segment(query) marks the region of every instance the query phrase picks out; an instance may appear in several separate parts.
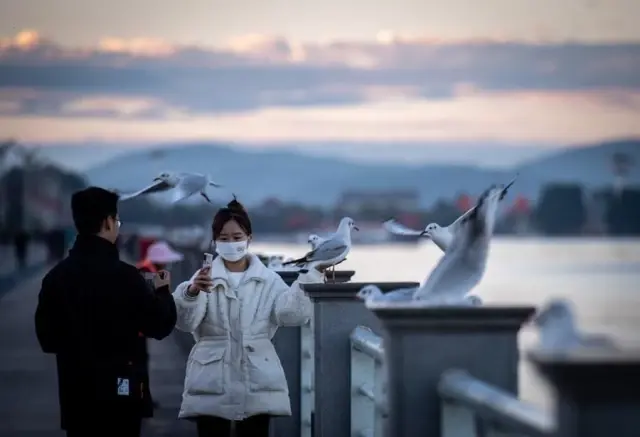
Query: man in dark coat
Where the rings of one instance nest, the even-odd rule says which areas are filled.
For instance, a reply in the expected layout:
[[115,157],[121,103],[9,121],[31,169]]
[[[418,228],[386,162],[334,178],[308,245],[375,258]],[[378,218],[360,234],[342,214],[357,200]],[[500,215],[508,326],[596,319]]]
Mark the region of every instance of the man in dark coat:
[[35,319],[37,337],[44,352],[55,354],[57,361],[61,425],[69,437],[90,437],[98,435],[110,435],[122,437],[139,437],[142,415],[150,400],[145,398],[145,383],[148,379],[146,363],[141,359],[139,333],[160,340],[170,334],[176,322],[176,309],[170,290],[168,272],[159,272],[154,282],[155,290],[150,288],[135,267],[121,261],[115,244],[120,226],[117,209],[118,195],[94,186],[73,194],[71,205],[73,217],[78,234],[69,256],[54,267],[43,279]]

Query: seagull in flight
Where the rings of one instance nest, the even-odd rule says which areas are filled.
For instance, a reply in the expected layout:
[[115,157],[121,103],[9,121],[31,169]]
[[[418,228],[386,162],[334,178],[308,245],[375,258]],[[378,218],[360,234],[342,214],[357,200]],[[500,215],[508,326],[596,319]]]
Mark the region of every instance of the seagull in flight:
[[[383,227],[389,232],[396,235],[401,235],[422,237],[425,236],[432,240],[444,253],[452,243],[454,236],[471,213],[478,207],[476,205],[468,210],[452,223],[444,228],[436,223],[429,223],[422,231],[409,228],[403,225],[393,218],[384,222]],[[499,201],[503,200],[509,189],[518,178],[517,174],[507,185],[505,185],[501,192],[496,192],[493,194],[499,197]]]
[[120,200],[128,200],[143,195],[161,192],[172,191],[171,203],[176,203],[194,195],[199,194],[207,200],[207,202],[212,203],[206,192],[207,186],[213,186],[219,188],[222,186],[210,180],[209,177],[201,174],[183,173],[163,172],[154,179],[152,184],[138,191],[120,196]]
[[451,242],[444,254],[421,287],[414,293],[414,300],[422,300],[430,302],[447,304],[463,301],[468,293],[480,282],[485,273],[491,238],[493,233],[498,205],[506,188],[502,186],[492,186],[479,197],[475,208],[460,221],[459,227],[454,234]]

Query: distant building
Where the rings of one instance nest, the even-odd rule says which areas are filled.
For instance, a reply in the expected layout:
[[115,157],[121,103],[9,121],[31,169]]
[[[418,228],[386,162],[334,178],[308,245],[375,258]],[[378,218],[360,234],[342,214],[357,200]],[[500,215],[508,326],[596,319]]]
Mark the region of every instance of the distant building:
[[606,218],[606,213],[610,194],[606,191],[585,192],[585,200],[586,215],[587,215],[584,232],[588,234],[602,235],[607,233]]
[[460,194],[456,200],[456,205],[462,214],[463,213],[467,211],[472,207],[474,206],[475,202],[475,201],[472,197],[465,193],[461,194]]
[[284,206],[283,202],[278,199],[279,198],[271,197],[264,200],[255,210],[262,214],[269,215],[273,215],[279,212]]
[[70,197],[73,192],[86,186],[86,182],[83,177],[60,169],[55,166],[38,161],[37,157],[17,144],[11,149],[27,158],[22,162],[16,162],[9,166],[4,160],[5,169],[0,176],[0,233],[11,233],[21,229],[31,232],[45,232],[57,228],[70,226],[72,222],[70,211]]
[[516,234],[523,235],[530,234],[533,229],[531,219],[531,215],[533,211],[530,200],[524,196],[518,195],[511,205],[507,207],[508,211],[507,216],[512,222],[513,227],[512,231]]
[[376,211],[386,211],[390,210],[399,211],[414,211],[419,209],[419,193],[415,190],[373,191],[359,191],[353,190],[342,193],[338,201],[337,208],[348,214],[354,215],[363,210]]

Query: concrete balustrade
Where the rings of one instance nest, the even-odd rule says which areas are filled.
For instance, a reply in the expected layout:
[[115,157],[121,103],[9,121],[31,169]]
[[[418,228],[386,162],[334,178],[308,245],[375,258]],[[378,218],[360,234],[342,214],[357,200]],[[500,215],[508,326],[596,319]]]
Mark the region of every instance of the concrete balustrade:
[[[554,389],[556,406],[553,413],[518,399],[519,330],[535,311],[533,307],[521,306],[445,307],[440,308],[380,303],[368,308],[354,296],[366,283],[303,284],[315,305],[310,324],[297,328],[280,328],[273,340],[289,383],[293,416],[273,419],[272,437],[497,437],[518,436],[541,437],[640,437],[640,395],[633,378],[640,375],[640,354],[620,351],[587,350],[556,354],[534,351],[521,355],[530,359]],[[195,250],[173,273],[174,285],[187,278],[201,265],[201,252]],[[414,286],[418,283],[376,283],[384,291]],[[193,343],[192,334],[179,333],[186,357]],[[348,281],[354,272],[336,272],[336,281]],[[281,276],[290,285],[298,276],[284,271]]]

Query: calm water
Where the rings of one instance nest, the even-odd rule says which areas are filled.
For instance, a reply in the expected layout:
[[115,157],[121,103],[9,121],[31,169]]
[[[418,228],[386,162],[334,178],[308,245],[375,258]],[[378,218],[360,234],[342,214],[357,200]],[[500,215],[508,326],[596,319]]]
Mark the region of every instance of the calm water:
[[[560,296],[570,299],[574,304],[581,330],[611,334],[621,345],[640,348],[640,338],[637,334],[640,327],[640,240],[570,239],[503,239],[493,240],[486,276],[474,293],[482,297],[486,305],[494,302],[539,305],[552,297]],[[423,281],[442,253],[434,245],[424,241],[421,245],[367,246],[355,247],[341,268],[356,270],[354,281]],[[537,376],[532,368],[523,359],[521,373],[521,397],[548,407],[549,394],[546,386]],[[307,247],[291,245],[265,245],[255,244],[253,250],[290,255],[302,255]],[[525,351],[535,344],[536,335],[528,326],[521,331],[520,348]]]

